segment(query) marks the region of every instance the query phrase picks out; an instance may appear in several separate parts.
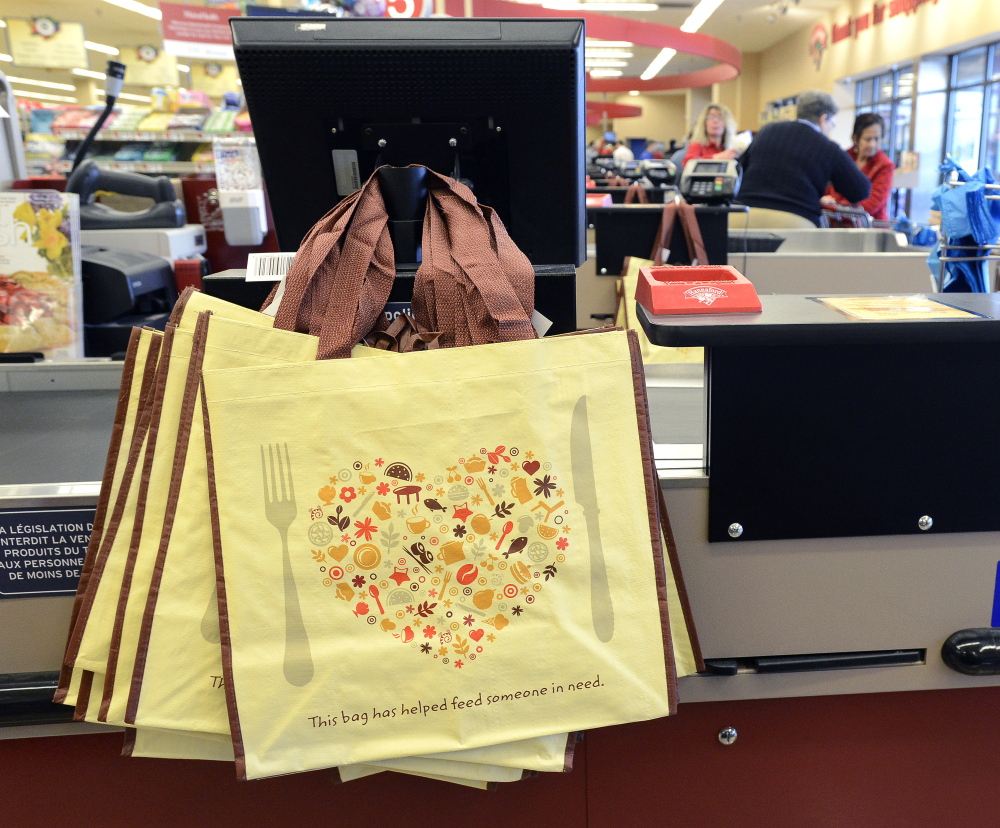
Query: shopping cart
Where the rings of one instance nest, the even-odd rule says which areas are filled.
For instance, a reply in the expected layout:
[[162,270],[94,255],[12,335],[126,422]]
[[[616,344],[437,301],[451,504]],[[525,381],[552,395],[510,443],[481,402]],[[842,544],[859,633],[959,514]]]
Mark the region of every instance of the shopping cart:
[[830,228],[890,228],[894,225],[891,221],[875,219],[861,207],[846,205],[833,205],[823,204],[820,220],[820,226]]

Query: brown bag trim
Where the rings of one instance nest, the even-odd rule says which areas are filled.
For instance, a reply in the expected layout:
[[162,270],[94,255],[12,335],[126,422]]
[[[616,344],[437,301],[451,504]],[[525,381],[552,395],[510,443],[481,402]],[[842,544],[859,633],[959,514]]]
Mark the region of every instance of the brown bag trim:
[[567,739],[564,757],[562,772],[567,773],[572,770],[577,744],[583,740],[583,735],[580,731],[567,734]]
[[650,200],[645,188],[637,182],[628,185],[624,198],[624,204],[630,204],[637,201],[643,204],[648,204]]
[[707,266],[709,262],[702,235],[697,220],[697,215],[694,206],[682,201],[678,206],[678,213],[685,236],[688,249],[689,259],[697,258],[699,266]]
[[136,732],[135,728],[125,728],[123,746],[121,755],[125,757],[132,757],[136,741]]
[[175,326],[179,324],[183,315],[186,306],[191,296],[197,290],[191,286],[186,286],[183,290],[174,305],[168,320],[168,324]]
[[219,607],[219,623],[224,687],[237,776],[241,780],[247,780],[246,760],[233,677],[231,636],[228,619],[228,609],[221,541],[221,524],[219,514],[209,413],[203,379],[201,383],[201,407],[203,416],[209,499],[209,511],[216,572],[216,588]]
[[705,672],[705,666],[702,653],[681,567],[675,539],[672,529],[663,492],[662,486],[657,483],[661,525],[666,543],[667,555],[682,608],[685,624],[688,630],[696,665],[699,672]]
[[84,721],[87,714],[94,675],[91,671],[82,671],[77,703],[74,711],[73,720],[80,722]]
[[92,549],[89,544],[85,565],[93,559],[90,572],[84,589],[79,589],[74,603],[73,614],[55,701],[62,701],[66,696],[75,662],[111,549],[119,529],[145,437],[148,430],[151,411],[149,399],[159,361],[162,357],[164,336],[158,332],[151,342],[140,390],[139,406],[136,415],[136,425],[133,432],[122,478],[108,525],[96,543],[92,536],[91,543],[96,552],[92,557]]
[[[141,329],[132,328],[122,369],[122,377],[107,457],[103,472],[100,492],[95,512],[94,523],[71,612],[69,632],[75,627],[79,613],[81,601],[92,572],[97,549],[99,549],[122,443]],[[67,696],[72,670],[66,670],[67,654],[65,649],[56,691],[53,700],[56,704],[63,702]]]
[[198,395],[211,311],[199,312],[192,340],[192,349],[180,412],[180,419],[162,528],[138,638],[129,695],[124,720],[128,724],[135,724],[156,604],[177,511],[181,485],[189,447],[196,400]]
[[653,553],[653,560],[664,651],[665,675],[669,697],[669,716],[677,712],[677,681],[670,626],[658,504],[655,490],[660,487],[653,456],[653,446],[644,374],[637,334],[634,330],[627,330],[627,334],[631,360],[636,412],[643,466],[647,510]]
[[174,336],[176,328],[168,326],[165,332],[160,361],[157,371],[142,467],[139,478],[135,514],[112,631],[102,701],[98,717],[101,722],[106,721],[113,692],[123,632],[124,621],[139,544],[141,540],[145,517],[145,511],[160,422]]
[[[101,535],[109,504],[114,472],[117,466],[118,457],[123,440],[124,428],[133,381],[133,375],[141,333],[141,329],[136,327],[131,332],[122,369],[122,380],[119,390],[108,453],[103,472],[101,489],[95,513],[93,534]],[[86,562],[83,572],[87,572]]]
[[665,203],[661,216],[661,220],[656,232],[656,238],[650,257],[656,267],[664,265],[663,250],[669,247],[675,222],[679,219],[686,243],[690,259],[697,259],[700,265],[708,265],[708,259],[694,206],[682,201]]

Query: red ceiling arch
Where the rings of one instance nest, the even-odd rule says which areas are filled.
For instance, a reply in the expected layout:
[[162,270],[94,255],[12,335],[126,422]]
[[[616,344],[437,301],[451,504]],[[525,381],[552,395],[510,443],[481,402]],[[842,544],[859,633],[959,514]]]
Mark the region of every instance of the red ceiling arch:
[[586,104],[586,125],[591,126],[599,124],[605,120],[612,120],[631,117],[636,117],[642,115],[642,107],[630,105],[620,103],[588,100]]
[[582,11],[564,11],[545,9],[540,6],[499,0],[445,0],[445,13],[457,17],[465,16],[467,2],[474,17],[560,17],[586,20],[587,35],[605,40],[620,40],[658,49],[673,48],[679,52],[707,58],[717,62],[716,66],[696,71],[657,76],[647,81],[634,77],[587,79],[587,90],[594,92],[658,91],[701,87],[734,79],[740,74],[742,63],[741,52],[729,43],[701,33],[689,33],[675,27],[635,19]]

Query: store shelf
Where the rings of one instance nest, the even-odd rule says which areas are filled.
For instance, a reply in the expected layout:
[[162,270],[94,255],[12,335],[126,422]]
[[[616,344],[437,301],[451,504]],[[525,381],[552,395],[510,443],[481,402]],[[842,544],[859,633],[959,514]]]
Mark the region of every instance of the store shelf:
[[[153,161],[147,162],[142,161],[128,162],[102,161],[98,159],[97,163],[103,169],[127,172],[172,174],[214,173],[214,162],[157,162]],[[62,173],[69,173],[72,168],[72,161],[59,161],[57,170]]]
[[[119,141],[128,142],[135,141],[193,143],[209,142],[216,138],[241,137],[253,136],[248,132],[240,132],[216,133],[191,130],[151,131],[117,131],[113,129],[101,130],[98,136],[97,141]],[[86,137],[88,130],[63,130],[54,133],[55,137],[66,140],[81,140]]]

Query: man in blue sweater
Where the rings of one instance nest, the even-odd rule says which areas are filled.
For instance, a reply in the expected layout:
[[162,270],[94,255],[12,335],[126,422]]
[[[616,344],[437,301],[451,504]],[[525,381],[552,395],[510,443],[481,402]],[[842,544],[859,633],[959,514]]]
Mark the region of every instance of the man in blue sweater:
[[[797,101],[797,120],[770,123],[761,129],[739,160],[743,173],[737,201],[750,207],[749,228],[779,228],[819,226],[821,211],[820,201],[829,183],[854,204],[869,196],[871,183],[849,155],[827,136],[833,128],[838,107],[830,94],[816,90],[808,90],[799,95]],[[730,226],[734,229],[746,227],[747,216],[736,213],[730,215]]]

